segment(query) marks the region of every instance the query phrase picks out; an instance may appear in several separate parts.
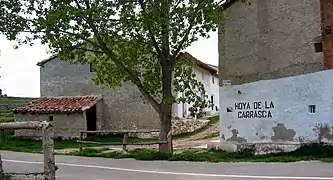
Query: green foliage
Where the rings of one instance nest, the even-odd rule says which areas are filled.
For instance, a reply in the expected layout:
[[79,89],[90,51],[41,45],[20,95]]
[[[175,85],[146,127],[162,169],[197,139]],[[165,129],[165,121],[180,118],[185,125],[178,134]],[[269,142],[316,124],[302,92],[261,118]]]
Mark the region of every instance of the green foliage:
[[[209,0],[192,0],[188,1],[170,0],[156,0],[152,1],[144,0],[131,1],[123,0],[116,1],[96,0],[9,0],[0,2],[0,15],[4,18],[0,18],[0,33],[5,34],[8,40],[18,40],[18,45],[25,44],[33,45],[33,40],[40,39],[44,44],[48,44],[52,53],[56,53],[64,60],[74,63],[92,63],[96,72],[95,83],[112,87],[121,85],[124,81],[132,81],[155,108],[159,112],[159,106],[162,102],[170,104],[176,101],[194,103],[193,113],[198,113],[207,103],[203,85],[194,78],[193,70],[186,65],[193,65],[190,61],[181,61],[181,51],[187,48],[200,37],[209,37],[208,32],[216,30],[222,14],[223,6],[220,2]],[[170,76],[174,71],[178,83],[174,89],[186,95],[178,100],[166,93],[173,85],[168,81],[163,81],[163,77]]]
[[196,59],[185,53],[184,55],[180,57],[179,61],[175,65],[174,73],[173,86],[175,92],[178,92],[182,95],[176,99],[177,104],[181,102],[192,104],[192,107],[188,110],[194,115],[198,115],[202,113],[204,108],[210,107],[210,103],[207,99],[205,88],[203,83],[197,80],[194,70],[196,63]]

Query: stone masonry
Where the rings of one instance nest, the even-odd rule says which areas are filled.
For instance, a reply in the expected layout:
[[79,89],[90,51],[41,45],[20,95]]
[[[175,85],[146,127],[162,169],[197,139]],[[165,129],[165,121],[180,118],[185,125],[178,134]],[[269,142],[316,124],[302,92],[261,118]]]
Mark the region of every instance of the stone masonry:
[[103,120],[105,123],[103,127],[105,129],[150,129],[148,128],[156,129],[160,127],[158,115],[149,103],[144,102],[141,97],[141,94],[137,88],[137,87],[129,83],[124,83],[122,87],[111,88],[106,88],[95,86],[92,80],[93,76],[93,72],[90,72],[89,64],[69,64],[68,62],[62,61],[57,57],[53,57],[55,58],[39,65],[41,66],[40,71],[40,78],[41,96],[69,96],[92,95],[102,95],[103,107]]
[[253,0],[250,5],[241,2],[237,2],[226,11],[225,17],[222,21],[226,26],[226,31],[224,34],[220,28],[219,37],[219,78],[221,86],[223,80],[231,80],[231,84],[239,84],[268,79],[274,79],[289,76],[299,75],[305,73],[317,72],[323,69],[323,52],[316,53],[314,44],[322,41],[321,34],[320,0]]

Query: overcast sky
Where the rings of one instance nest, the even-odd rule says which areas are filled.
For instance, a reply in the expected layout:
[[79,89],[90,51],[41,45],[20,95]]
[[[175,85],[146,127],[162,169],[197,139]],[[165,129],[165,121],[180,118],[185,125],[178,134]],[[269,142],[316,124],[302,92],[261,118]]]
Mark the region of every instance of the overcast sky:
[[[29,97],[40,97],[40,77],[39,68],[36,63],[49,57],[51,55],[46,53],[47,47],[37,43],[32,47],[28,45],[22,46],[17,50],[13,49],[14,43],[6,40],[5,36],[0,36],[0,52],[1,50],[0,59],[0,77],[0,89],[2,89],[4,94],[7,94],[8,96]],[[218,47],[217,32],[213,32],[210,39],[200,39],[186,50],[195,57],[204,62],[215,65],[218,65]]]

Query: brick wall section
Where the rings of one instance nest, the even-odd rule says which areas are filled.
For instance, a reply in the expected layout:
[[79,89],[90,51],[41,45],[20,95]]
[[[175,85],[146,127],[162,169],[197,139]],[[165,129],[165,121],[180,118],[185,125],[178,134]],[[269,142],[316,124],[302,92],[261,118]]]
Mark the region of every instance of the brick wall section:
[[103,110],[102,115],[103,129],[146,129],[151,128],[155,129],[160,127],[158,114],[155,111],[150,104],[144,102],[141,97],[141,94],[137,88],[132,83],[126,83],[121,87],[111,88],[104,88],[96,86],[92,81],[93,75],[89,69],[89,65],[75,64],[69,64],[68,62],[60,61],[58,57],[56,59],[49,61],[40,68],[40,78],[41,96],[67,96],[90,95],[96,95],[100,94],[103,96],[102,103]]
[[272,79],[309,73],[323,70],[323,53],[315,53],[314,45],[318,36],[321,36],[320,7],[320,0],[253,0],[251,5],[239,2],[236,3],[225,12],[226,17],[222,20],[226,26],[226,34],[220,30],[219,35],[219,75],[220,85],[223,80],[231,80],[233,84],[239,84],[251,82],[259,80]]
[[332,69],[333,67],[333,20],[333,1],[331,0],[320,0],[321,6],[321,13],[322,31],[322,35],[324,51],[324,65],[325,69]]

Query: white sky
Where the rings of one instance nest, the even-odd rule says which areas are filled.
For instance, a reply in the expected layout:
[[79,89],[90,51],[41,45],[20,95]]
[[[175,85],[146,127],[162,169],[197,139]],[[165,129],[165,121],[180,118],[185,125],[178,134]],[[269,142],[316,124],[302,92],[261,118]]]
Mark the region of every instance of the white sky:
[[[1,50],[0,59],[0,87],[3,91],[3,94],[7,94],[8,96],[25,97],[40,97],[40,77],[39,68],[36,63],[45,59],[51,55],[46,53],[48,47],[36,42],[34,46],[30,47],[29,45],[20,46],[19,49],[13,49],[14,43],[7,40],[4,36],[0,36],[0,52]],[[192,44],[193,45],[186,50],[188,52],[198,59],[204,62],[209,64],[218,65],[218,41],[217,32],[210,33],[211,37],[208,39],[200,39],[196,42]]]

